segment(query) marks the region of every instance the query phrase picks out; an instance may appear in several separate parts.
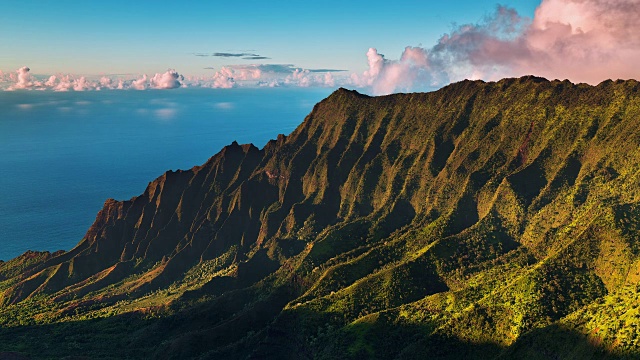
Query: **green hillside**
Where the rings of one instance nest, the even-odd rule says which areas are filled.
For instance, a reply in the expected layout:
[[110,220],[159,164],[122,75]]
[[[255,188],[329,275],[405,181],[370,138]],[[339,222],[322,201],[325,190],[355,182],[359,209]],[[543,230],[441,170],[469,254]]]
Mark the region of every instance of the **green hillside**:
[[30,252],[0,265],[0,349],[5,355],[41,359],[75,358],[110,359],[638,359],[640,352],[640,84],[635,81],[607,81],[595,86],[526,77],[495,82],[463,81],[431,93],[370,97],[342,88],[320,102],[293,133],[270,142],[264,149],[232,143],[204,164],[186,171],[168,172],[149,184],[144,194],[127,201],[108,200],[81,242],[69,252],[47,253]]

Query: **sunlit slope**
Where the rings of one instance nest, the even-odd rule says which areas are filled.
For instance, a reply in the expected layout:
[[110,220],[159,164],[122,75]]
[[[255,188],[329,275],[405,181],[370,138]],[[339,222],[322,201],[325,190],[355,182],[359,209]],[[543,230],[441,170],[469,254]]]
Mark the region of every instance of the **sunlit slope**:
[[[491,83],[464,81],[431,93],[370,97],[342,89],[320,102],[293,133],[270,142],[264,149],[232,143],[201,166],[185,171],[169,172],[152,182],[143,195],[124,202],[109,200],[82,241],[69,253],[28,253],[0,266],[2,296],[0,346],[38,358],[71,355],[109,357],[301,359],[362,358],[396,359],[591,358],[638,356],[637,287],[640,277],[638,233],[640,225],[640,100],[637,81],[608,81],[596,86],[526,77]],[[62,329],[83,334],[74,341],[55,338]],[[104,338],[119,346],[107,350]],[[41,342],[56,343],[45,349],[36,345]]]

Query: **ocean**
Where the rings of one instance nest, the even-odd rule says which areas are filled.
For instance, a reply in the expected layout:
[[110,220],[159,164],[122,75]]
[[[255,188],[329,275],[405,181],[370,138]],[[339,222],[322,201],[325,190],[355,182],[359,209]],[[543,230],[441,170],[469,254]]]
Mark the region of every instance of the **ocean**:
[[31,91],[0,92],[0,260],[8,260],[29,250],[48,251],[69,250],[81,240],[107,198],[122,200],[142,194],[148,183],[168,170],[187,169],[203,163],[223,147],[235,140],[241,143],[252,143],[261,148],[280,133],[288,134],[300,124],[316,103],[330,94],[333,89],[268,88],[206,89],[189,88],[170,90],[69,92]]

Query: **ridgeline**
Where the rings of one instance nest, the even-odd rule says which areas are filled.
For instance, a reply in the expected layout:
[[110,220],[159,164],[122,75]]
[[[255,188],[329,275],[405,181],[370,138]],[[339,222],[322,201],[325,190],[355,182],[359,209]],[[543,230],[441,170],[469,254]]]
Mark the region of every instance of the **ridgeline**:
[[165,174],[151,182],[143,194],[128,201],[107,200],[84,238],[70,252],[28,252],[0,266],[0,355],[38,359],[72,356],[94,359],[552,359],[636,359],[640,354],[640,85],[637,81],[605,81],[597,86],[525,77],[494,82],[463,81],[434,92],[370,97],[341,88],[319,103],[292,134],[273,140],[262,149],[233,142],[201,166]]

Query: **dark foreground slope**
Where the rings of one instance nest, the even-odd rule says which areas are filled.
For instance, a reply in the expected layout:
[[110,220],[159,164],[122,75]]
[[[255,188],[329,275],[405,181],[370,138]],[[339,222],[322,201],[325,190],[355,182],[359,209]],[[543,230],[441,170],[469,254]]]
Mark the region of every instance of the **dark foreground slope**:
[[126,202],[108,200],[83,240],[71,251],[51,254],[31,252],[1,265],[0,350],[19,351],[33,358],[57,358],[68,355],[93,358],[354,359],[635,358],[640,337],[640,244],[637,239],[640,226],[640,85],[634,81],[605,82],[596,87],[529,77],[491,83],[464,81],[427,94],[401,94],[372,98],[342,88],[317,105],[303,123],[288,137],[281,136],[261,150],[251,145],[229,145],[203,165],[186,171],[168,172],[150,184],[144,194]]

